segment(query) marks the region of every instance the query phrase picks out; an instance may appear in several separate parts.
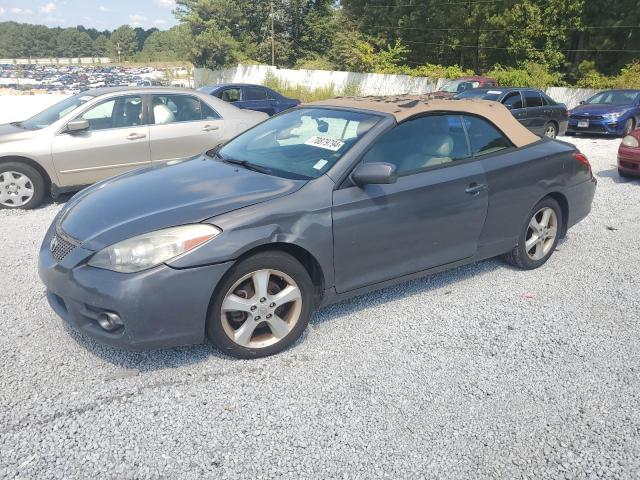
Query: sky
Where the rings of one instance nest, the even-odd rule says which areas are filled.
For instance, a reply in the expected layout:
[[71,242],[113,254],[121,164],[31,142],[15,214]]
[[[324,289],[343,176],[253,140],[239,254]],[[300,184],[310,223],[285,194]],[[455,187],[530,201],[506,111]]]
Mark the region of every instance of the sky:
[[175,0],[0,0],[0,22],[11,20],[23,23],[42,24],[49,26],[72,27],[82,25],[88,28],[93,27],[99,30],[107,29],[112,30],[123,24],[127,24],[134,27],[167,29],[178,23],[171,12],[175,6]]

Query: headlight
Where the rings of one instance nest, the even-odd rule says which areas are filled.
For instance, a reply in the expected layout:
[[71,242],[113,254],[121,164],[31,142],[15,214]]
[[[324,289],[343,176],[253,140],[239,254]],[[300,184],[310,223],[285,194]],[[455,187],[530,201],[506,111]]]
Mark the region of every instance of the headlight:
[[197,247],[214,238],[221,233],[220,229],[212,225],[200,224],[194,224],[155,231],[128,239],[105,248],[94,255],[87,264],[94,267],[106,269],[124,273],[132,273],[147,269],[158,265],[185,253]]
[[611,113],[608,113],[603,115],[604,118],[611,120],[616,120],[625,114],[627,112],[615,112]]
[[624,137],[622,141],[622,145],[627,146],[625,147],[637,148],[640,146],[639,141],[633,136],[629,135]]

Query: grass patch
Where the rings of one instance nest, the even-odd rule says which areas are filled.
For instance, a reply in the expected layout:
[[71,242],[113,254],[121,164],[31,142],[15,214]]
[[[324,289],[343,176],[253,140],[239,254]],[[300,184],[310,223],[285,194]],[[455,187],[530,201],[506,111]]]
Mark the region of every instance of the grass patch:
[[333,84],[315,89],[311,89],[301,85],[292,85],[285,81],[282,81],[271,72],[268,72],[264,81],[264,85],[287,97],[300,99],[304,103],[333,98],[340,96],[357,96],[361,95],[361,90],[358,82],[351,82],[345,86],[344,90],[338,91]]

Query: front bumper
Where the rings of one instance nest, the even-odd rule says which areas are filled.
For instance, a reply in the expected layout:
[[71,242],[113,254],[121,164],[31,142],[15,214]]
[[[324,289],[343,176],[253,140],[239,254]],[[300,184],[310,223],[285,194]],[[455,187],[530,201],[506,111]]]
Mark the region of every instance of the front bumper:
[[[209,302],[217,284],[233,262],[185,269],[175,269],[165,265],[134,274],[124,274],[88,266],[85,261],[94,253],[78,246],[60,262],[55,261],[48,247],[53,228],[49,230],[41,248],[39,258],[39,275],[46,287],[48,301],[55,312],[65,321],[99,342],[128,350],[141,350],[203,343],[205,336],[205,327]],[[118,313],[125,326],[113,331],[106,331],[99,326],[97,319],[100,312]]]
[[600,119],[598,120],[590,119],[588,127],[579,127],[577,122],[587,120],[579,119],[569,118],[567,130],[568,133],[587,133],[620,136],[624,135],[624,125],[626,118],[614,121],[606,119]]
[[640,148],[630,148],[623,145],[619,149],[617,159],[617,165],[620,170],[627,174],[632,175],[640,176]]

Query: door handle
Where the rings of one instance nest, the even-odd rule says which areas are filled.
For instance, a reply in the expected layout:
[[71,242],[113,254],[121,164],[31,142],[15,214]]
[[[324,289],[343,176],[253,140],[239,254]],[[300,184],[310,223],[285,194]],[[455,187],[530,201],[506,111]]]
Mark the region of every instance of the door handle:
[[215,125],[206,125],[201,129],[206,132],[212,131],[219,130],[219,126]]
[[471,195],[477,195],[481,192],[487,189],[487,185],[483,184],[471,183],[465,190],[465,192]]
[[131,140],[136,140],[144,138],[146,138],[146,134],[132,133],[126,137],[126,139]]

